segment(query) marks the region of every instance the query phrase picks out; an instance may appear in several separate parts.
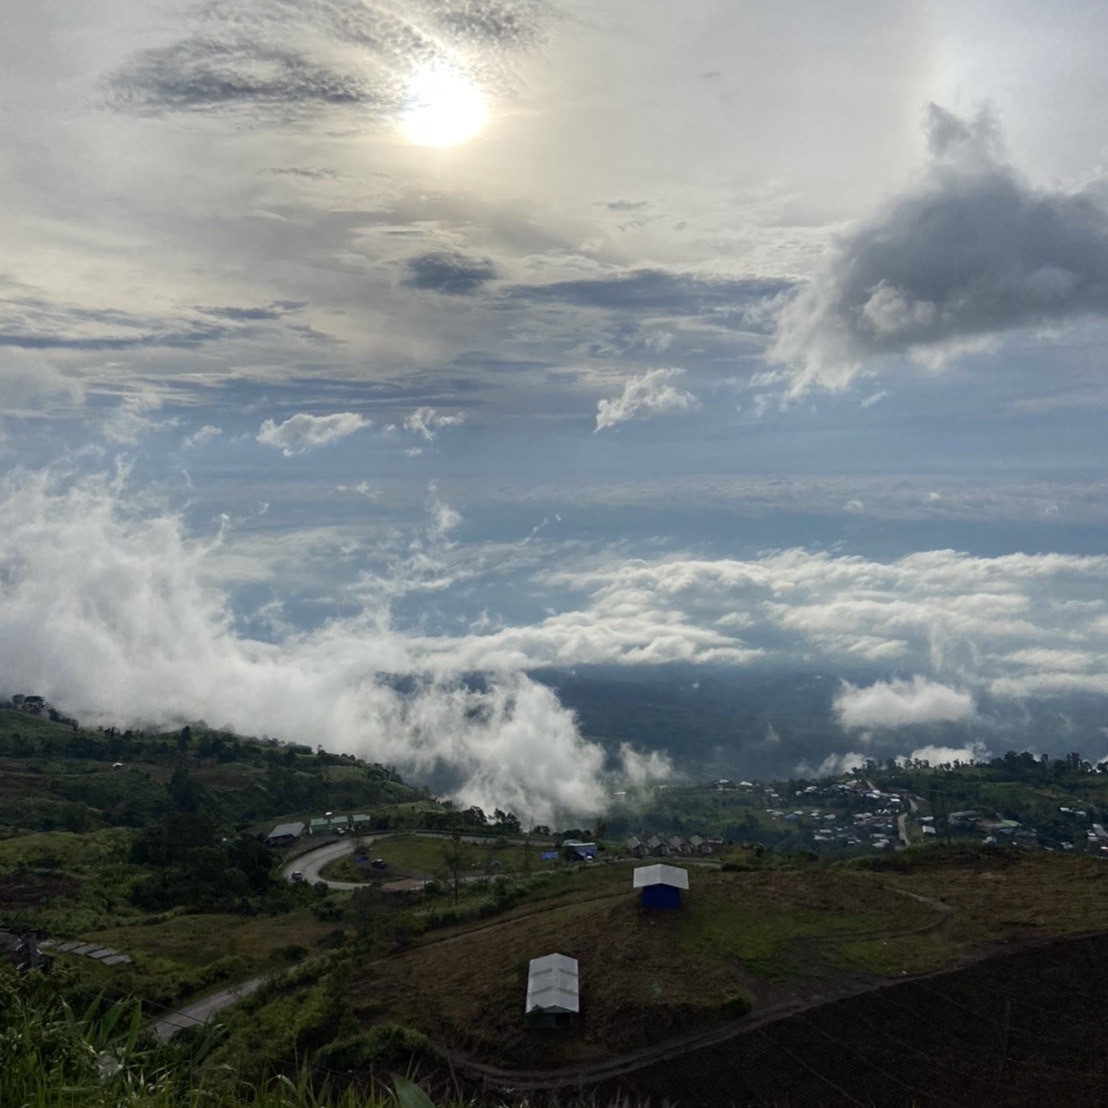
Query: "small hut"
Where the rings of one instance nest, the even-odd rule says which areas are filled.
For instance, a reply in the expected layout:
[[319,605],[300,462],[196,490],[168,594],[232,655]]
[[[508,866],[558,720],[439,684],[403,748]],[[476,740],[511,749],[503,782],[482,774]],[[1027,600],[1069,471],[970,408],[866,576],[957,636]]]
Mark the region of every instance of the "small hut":
[[680,908],[682,901],[681,893],[688,890],[688,874],[685,869],[663,864],[656,864],[634,868],[633,887],[641,890],[641,903],[643,907],[654,908]]
[[536,1026],[551,1027],[570,1022],[579,1012],[579,980],[577,960],[559,953],[553,953],[530,960],[525,1012]]

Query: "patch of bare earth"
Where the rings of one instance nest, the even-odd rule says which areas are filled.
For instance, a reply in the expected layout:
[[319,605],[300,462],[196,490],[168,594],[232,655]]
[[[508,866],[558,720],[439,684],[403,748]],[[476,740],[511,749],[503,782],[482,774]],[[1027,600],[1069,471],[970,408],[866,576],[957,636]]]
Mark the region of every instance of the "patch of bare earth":
[[77,879],[62,875],[44,875],[25,870],[18,870],[0,876],[0,903],[12,909],[33,909],[44,905],[57,898],[76,900],[80,896],[81,886]]

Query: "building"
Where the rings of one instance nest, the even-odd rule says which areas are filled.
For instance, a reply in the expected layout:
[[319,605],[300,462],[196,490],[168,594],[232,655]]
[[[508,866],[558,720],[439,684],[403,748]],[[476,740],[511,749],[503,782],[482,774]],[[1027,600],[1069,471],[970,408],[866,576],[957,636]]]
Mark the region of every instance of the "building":
[[665,842],[658,835],[653,835],[646,843],[648,853],[653,856],[665,856],[668,852],[668,848]]
[[561,845],[563,852],[568,852],[571,860],[592,860],[596,858],[598,852],[597,843],[571,839],[565,839]]
[[626,849],[629,855],[634,858],[640,858],[644,856],[646,852],[646,847],[639,838],[635,836],[631,836],[626,841]]
[[684,869],[664,864],[637,867],[634,871],[633,888],[642,890],[640,899],[643,907],[654,908],[680,908],[682,901],[681,893],[688,890],[688,872]]
[[350,827],[350,822],[348,816],[334,816],[328,812],[325,817],[311,819],[309,833],[313,835],[318,834],[345,834]]
[[264,841],[266,845],[272,847],[282,847],[291,845],[300,838],[306,828],[303,822],[293,822],[276,825]]
[[528,1017],[538,1026],[552,1027],[570,1022],[579,1014],[579,977],[577,960],[559,953],[554,953],[530,960],[525,1011]]

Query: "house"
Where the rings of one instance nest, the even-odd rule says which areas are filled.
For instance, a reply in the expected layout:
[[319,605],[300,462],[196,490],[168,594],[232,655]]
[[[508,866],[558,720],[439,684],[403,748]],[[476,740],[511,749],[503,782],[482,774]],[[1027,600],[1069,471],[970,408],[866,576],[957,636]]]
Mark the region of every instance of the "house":
[[353,814],[350,818],[351,825],[356,833],[370,830],[372,826],[372,820],[370,816],[365,814]]
[[689,840],[689,845],[693,852],[704,855],[710,855],[713,851],[712,844],[705,839],[698,835],[692,835]]
[[572,860],[592,860],[596,858],[598,850],[596,842],[588,842],[572,839],[565,839],[561,844],[563,852],[568,852]]
[[305,829],[305,825],[301,822],[293,822],[276,825],[265,839],[265,844],[270,847],[283,847],[291,845],[301,837]]
[[646,842],[647,852],[652,856],[664,856],[670,853],[666,844],[659,836],[654,835]]
[[579,1014],[579,976],[577,960],[558,952],[530,960],[525,1008],[525,1012],[537,1026],[551,1027],[569,1023]]
[[642,890],[640,900],[643,907],[654,908],[679,908],[682,902],[681,891],[688,891],[688,872],[684,869],[663,864],[655,864],[635,868],[633,878],[633,888]]
[[626,841],[626,849],[629,855],[634,858],[640,858],[646,855],[646,846],[635,836],[631,836]]
[[688,854],[688,847],[684,839],[678,835],[672,835],[668,841],[668,845],[670,853],[675,854]]

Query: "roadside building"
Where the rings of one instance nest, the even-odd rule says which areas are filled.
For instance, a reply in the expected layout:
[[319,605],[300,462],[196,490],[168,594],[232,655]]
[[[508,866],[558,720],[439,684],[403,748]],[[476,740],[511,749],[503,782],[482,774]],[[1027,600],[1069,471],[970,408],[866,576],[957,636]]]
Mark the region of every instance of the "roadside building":
[[571,1022],[579,1013],[579,973],[577,960],[558,952],[530,960],[525,1008],[525,1013],[536,1026],[551,1027]]
[[646,847],[639,838],[635,836],[631,836],[626,841],[626,849],[629,855],[633,858],[642,858],[646,853]]
[[654,835],[646,842],[647,852],[653,856],[664,856],[668,854],[668,848],[665,842],[658,835]]
[[688,874],[685,869],[664,864],[655,864],[635,868],[633,876],[633,888],[641,890],[640,901],[643,907],[652,908],[680,908],[682,903],[682,891],[688,891]]
[[270,847],[283,847],[290,846],[299,839],[304,832],[305,826],[303,822],[290,822],[275,826],[265,840],[265,844]]
[[567,839],[562,841],[562,850],[573,860],[592,860],[596,858],[598,851],[596,842],[589,842],[573,839]]

